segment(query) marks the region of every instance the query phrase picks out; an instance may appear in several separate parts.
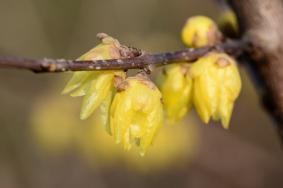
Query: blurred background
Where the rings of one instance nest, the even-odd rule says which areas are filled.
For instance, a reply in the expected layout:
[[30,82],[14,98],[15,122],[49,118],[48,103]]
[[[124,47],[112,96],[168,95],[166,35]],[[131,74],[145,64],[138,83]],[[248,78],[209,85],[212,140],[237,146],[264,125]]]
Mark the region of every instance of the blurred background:
[[[243,89],[234,111],[230,130],[225,132],[217,122],[207,126],[200,122],[195,112],[191,112],[185,120],[175,125],[164,125],[154,144],[145,157],[140,157],[136,151],[125,152],[103,129],[94,117],[84,121],[79,120],[79,115],[81,99],[60,95],[61,91],[70,77],[71,73],[53,74],[35,74],[27,71],[7,70],[0,70],[0,188],[55,188],[96,187],[100,188],[117,187],[190,187],[194,188],[205,187],[281,187],[283,183],[283,154],[274,124],[261,107],[260,101],[247,71],[241,67]],[[217,20],[219,10],[214,1],[210,0],[106,0],[102,1],[96,0],[0,0],[0,55],[23,56],[37,58],[76,58],[97,44],[96,33],[104,32],[118,39],[121,43],[137,47],[149,52],[156,52],[181,49],[183,46],[180,40],[180,31],[186,19],[190,16],[198,14],[208,15]]]

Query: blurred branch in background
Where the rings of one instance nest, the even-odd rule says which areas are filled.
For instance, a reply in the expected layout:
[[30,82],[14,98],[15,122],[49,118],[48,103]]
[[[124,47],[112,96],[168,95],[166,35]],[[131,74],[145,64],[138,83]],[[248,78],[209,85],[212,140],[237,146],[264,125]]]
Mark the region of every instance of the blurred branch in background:
[[259,0],[229,0],[228,2],[231,4],[238,17],[242,37],[243,36],[247,36],[255,48],[249,53],[244,54],[245,58],[249,60],[249,65],[260,83],[259,93],[261,96],[265,108],[277,123],[279,134],[283,139],[283,86],[282,82],[283,78],[283,34],[281,31],[283,20],[283,2],[280,0],[265,1]]

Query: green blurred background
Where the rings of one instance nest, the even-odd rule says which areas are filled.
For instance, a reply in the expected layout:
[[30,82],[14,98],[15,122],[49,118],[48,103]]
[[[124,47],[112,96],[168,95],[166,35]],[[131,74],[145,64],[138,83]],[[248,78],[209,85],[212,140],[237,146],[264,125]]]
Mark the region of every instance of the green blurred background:
[[[80,100],[59,95],[71,73],[57,74],[35,74],[27,71],[9,70],[0,70],[0,188],[41,188],[60,187],[64,188],[87,187],[195,187],[276,187],[282,183],[283,156],[274,124],[261,107],[260,101],[245,69],[241,68],[243,83],[243,90],[235,108],[230,130],[225,132],[217,122],[207,126],[203,125],[193,111],[180,125],[165,126],[163,132],[145,158],[142,158],[134,152],[125,152],[111,140],[93,119],[86,121],[79,121]],[[101,31],[118,38],[121,43],[137,47],[149,52],[156,52],[181,49],[183,46],[180,40],[180,31],[186,19],[190,16],[198,14],[208,15],[217,20],[220,11],[213,0],[103,0],[0,0],[0,55],[22,56],[38,58],[67,58],[74,59],[97,44],[96,34]]]

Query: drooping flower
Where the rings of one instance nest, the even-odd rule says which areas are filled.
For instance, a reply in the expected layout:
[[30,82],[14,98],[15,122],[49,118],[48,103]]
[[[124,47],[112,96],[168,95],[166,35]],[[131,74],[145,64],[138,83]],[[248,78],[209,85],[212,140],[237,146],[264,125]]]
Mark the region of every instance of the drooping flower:
[[168,66],[165,70],[165,72],[164,79],[160,86],[163,98],[164,104],[164,108],[166,112],[167,117],[173,122],[175,122],[179,120],[191,109],[192,105],[192,80],[191,76],[189,72],[190,68],[190,65],[185,63],[179,63],[181,64],[176,64]]
[[142,73],[141,73],[133,77],[129,77],[118,85],[118,91],[115,96],[111,106],[111,111],[110,124],[111,132],[115,139],[116,143],[122,143],[125,149],[128,150],[134,145],[138,146],[140,149],[140,154],[144,155],[148,148],[151,144],[159,128],[162,124],[163,120],[163,111],[161,98],[162,98],[161,94],[157,87]]
[[223,127],[227,129],[229,125],[234,104],[235,101],[239,95],[241,88],[241,81],[237,66],[235,60],[230,57],[224,53],[218,53],[214,52],[207,55],[201,58],[192,66],[191,71],[193,79],[193,102],[195,107],[203,122],[208,123],[211,117],[215,120],[221,120]]
[[[101,110],[101,115],[106,126],[108,123],[108,117],[110,105],[115,91],[114,82],[114,78],[117,77],[125,78],[125,72],[121,70],[117,70],[113,71],[84,71],[74,72],[73,76],[64,89],[62,93],[66,94],[70,93],[70,96],[75,97],[84,97],[83,99],[81,111],[80,116],[81,119],[86,119],[97,109]],[[99,60],[116,59],[121,58],[120,51],[120,43],[115,39],[105,34],[100,34],[99,37],[101,39],[101,43],[77,59],[80,60]]]

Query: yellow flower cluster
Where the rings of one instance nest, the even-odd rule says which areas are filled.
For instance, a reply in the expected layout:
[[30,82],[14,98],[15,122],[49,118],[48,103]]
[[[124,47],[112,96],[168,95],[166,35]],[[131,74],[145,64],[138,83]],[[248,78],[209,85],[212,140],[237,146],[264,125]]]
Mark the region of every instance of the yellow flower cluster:
[[[65,94],[69,93],[73,97],[84,96],[80,116],[81,119],[87,119],[95,110],[99,110],[100,117],[105,128],[109,134],[113,135],[117,143],[122,142],[126,150],[130,149],[134,144],[140,148],[140,154],[144,155],[148,147],[152,142],[158,128],[162,125],[163,115],[163,110],[161,100],[161,94],[155,86],[146,76],[141,73],[135,76],[125,79],[126,75],[124,71],[81,71],[75,73],[65,88],[62,93]],[[109,36],[104,36],[102,39],[102,43],[97,46],[78,59],[81,60],[97,60],[116,59],[121,58],[119,50],[120,49],[120,45],[118,41]]]
[[[161,89],[164,101],[164,107],[168,118],[174,121],[181,119],[190,109],[193,104],[201,118],[203,122],[208,123],[211,118],[215,120],[221,120],[223,127],[228,129],[234,104],[235,101],[239,95],[241,88],[241,81],[235,60],[224,53],[212,52],[201,58],[191,65],[188,65],[182,62],[178,64],[168,66],[168,67],[165,71],[165,77],[160,87]],[[209,18],[202,16],[197,16],[189,19],[183,28],[182,37],[184,43],[190,47],[202,47],[215,44],[221,40],[221,35],[215,23]]]
[[[120,70],[104,71],[83,71],[75,73],[63,91],[63,94],[69,94],[74,97],[83,97],[82,107],[80,115],[80,119],[87,119],[93,112],[98,111],[101,121],[108,133],[114,137],[116,143],[122,143],[125,150],[130,150],[134,145],[138,147],[142,156],[151,144],[159,128],[163,123],[163,106],[169,120],[175,122],[183,118],[193,105],[203,121],[207,124],[211,118],[214,120],[221,120],[223,127],[228,128],[235,100],[239,95],[241,88],[241,81],[235,60],[224,53],[216,52],[211,52],[190,65],[185,62],[181,62],[167,67],[164,72],[164,78],[160,86],[161,93],[144,72],[142,72],[132,77],[126,78],[126,73]],[[187,46],[195,48],[208,46],[218,44],[222,39],[222,35],[217,26],[211,19],[203,16],[196,16],[187,20],[182,32],[182,37],[183,41]],[[121,50],[123,48],[117,40],[104,34],[100,36],[101,43],[97,46],[79,58],[79,60],[95,60],[118,59],[123,58]]]

